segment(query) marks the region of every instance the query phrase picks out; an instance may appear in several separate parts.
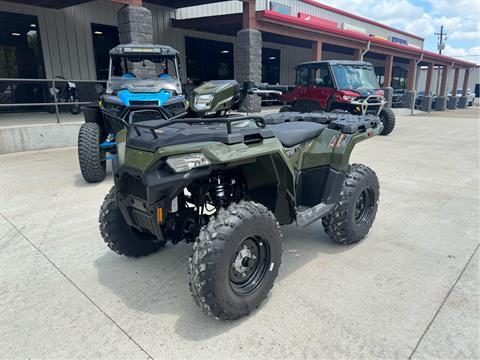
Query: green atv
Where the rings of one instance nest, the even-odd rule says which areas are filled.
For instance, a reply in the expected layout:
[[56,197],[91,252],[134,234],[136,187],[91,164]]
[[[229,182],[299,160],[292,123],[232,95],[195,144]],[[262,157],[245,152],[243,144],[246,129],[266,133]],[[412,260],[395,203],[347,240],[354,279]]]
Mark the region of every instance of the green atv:
[[204,313],[219,319],[236,319],[246,315],[259,306],[272,287],[280,267],[282,251],[282,237],[280,226],[295,223],[301,228],[321,219],[326,232],[337,244],[346,245],[358,242],[366,236],[375,218],[379,199],[379,183],[375,172],[366,166],[358,164],[349,165],[350,154],[356,144],[380,133],[383,125],[377,116],[355,116],[348,114],[328,114],[323,121],[283,120],[281,113],[267,119],[257,116],[228,117],[205,119],[152,120],[130,124],[118,118],[125,128],[117,134],[119,163],[114,173],[114,186],[106,197],[100,211],[100,232],[108,247],[119,254],[131,257],[143,256],[156,252],[168,242],[175,244],[181,241],[194,244],[188,267],[189,286],[194,299]]

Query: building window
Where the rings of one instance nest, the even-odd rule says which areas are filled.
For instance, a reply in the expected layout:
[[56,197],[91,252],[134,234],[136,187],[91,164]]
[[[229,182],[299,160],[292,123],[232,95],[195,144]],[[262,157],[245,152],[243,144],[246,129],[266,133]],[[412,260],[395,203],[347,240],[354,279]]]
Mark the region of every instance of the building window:
[[276,49],[264,48],[262,50],[262,82],[270,84],[280,84],[280,50]]
[[186,56],[187,74],[188,82],[197,85],[205,81],[212,80],[219,80],[234,79],[233,43],[229,43],[203,39],[190,37],[185,37],[186,49]]
[[385,68],[383,67],[375,67],[374,69],[377,79],[379,83],[380,87],[384,87],[384,74]]
[[118,27],[92,23],[91,27],[93,43],[94,55],[96,67],[97,80],[107,80],[109,73],[109,51],[119,44]]
[[45,77],[45,70],[40,37],[40,30],[38,24],[38,20],[36,16],[5,12],[0,12],[0,78],[32,78],[36,79]]
[[405,91],[405,90],[407,86],[407,76],[408,72],[407,70],[403,68],[398,66],[394,66],[392,72],[392,83],[391,85],[393,89],[398,90]]

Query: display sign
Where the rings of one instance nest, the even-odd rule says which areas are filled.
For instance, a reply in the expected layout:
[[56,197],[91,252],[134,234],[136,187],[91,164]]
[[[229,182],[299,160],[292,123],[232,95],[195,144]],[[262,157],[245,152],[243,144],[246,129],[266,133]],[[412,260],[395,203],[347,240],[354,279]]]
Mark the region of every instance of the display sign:
[[299,12],[297,17],[305,21],[316,24],[321,25],[333,27],[337,27],[337,23],[336,22],[324,19],[314,16],[305,13]]
[[359,33],[366,35],[367,34],[366,29],[361,27],[346,23],[342,23],[342,29]]
[[389,40],[385,37],[378,35],[371,34],[368,36],[379,39],[386,40],[388,41]]
[[401,38],[394,36],[390,36],[389,39],[391,42],[403,45],[408,46],[408,41],[402,38]]
[[290,6],[282,5],[284,4],[279,4],[274,2],[270,2],[269,6],[271,11],[274,11],[284,15],[292,15],[292,9]]

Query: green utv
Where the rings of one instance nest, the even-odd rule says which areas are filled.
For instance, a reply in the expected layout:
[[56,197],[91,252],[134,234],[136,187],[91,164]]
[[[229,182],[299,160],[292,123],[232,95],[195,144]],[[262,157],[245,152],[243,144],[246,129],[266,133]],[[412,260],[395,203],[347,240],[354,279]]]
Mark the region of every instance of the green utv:
[[374,220],[379,202],[379,182],[373,170],[361,164],[349,165],[350,154],[356,144],[380,133],[384,127],[378,117],[343,114],[314,114],[316,119],[288,118],[283,114],[273,114],[265,117],[251,116],[198,119],[155,120],[130,124],[120,119],[125,128],[117,134],[119,163],[114,173],[114,186],[105,198],[99,217],[101,236],[111,249],[121,255],[137,257],[154,253],[169,241],[175,244],[181,241],[194,244],[188,267],[189,287],[195,301],[205,314],[221,319],[236,319],[246,315],[259,306],[273,285],[281,264],[282,238],[280,226],[294,223],[302,227],[321,219],[326,233],[336,242],[342,245],[352,244],[364,239]]

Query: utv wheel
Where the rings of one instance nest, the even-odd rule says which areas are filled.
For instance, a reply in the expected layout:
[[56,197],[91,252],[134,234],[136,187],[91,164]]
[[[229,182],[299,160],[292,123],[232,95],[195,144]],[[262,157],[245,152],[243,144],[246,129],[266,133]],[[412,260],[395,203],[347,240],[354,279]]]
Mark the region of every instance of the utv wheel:
[[394,129],[395,125],[395,115],[393,111],[388,108],[384,108],[380,111],[379,115],[380,119],[384,126],[382,131],[379,135],[387,135],[391,133]]
[[358,242],[363,239],[368,232],[375,218],[378,206],[379,196],[379,184],[378,179],[374,171],[368,167],[360,164],[354,164],[349,166],[344,182],[339,201],[326,217],[322,219],[322,223],[327,234],[336,242],[343,245],[348,245]]
[[81,126],[78,139],[78,151],[79,163],[82,175],[85,180],[90,183],[95,183],[104,180],[106,176],[106,162],[103,158],[103,155],[100,150],[100,126],[96,123],[90,122],[92,123],[86,123]]
[[105,198],[100,210],[99,220],[100,232],[105,242],[109,248],[118,254],[130,257],[138,257],[148,255],[157,251],[165,245],[165,241],[157,243],[157,239],[154,235],[140,232],[128,226],[120,210],[115,201],[114,187],[112,188]]
[[279,112],[290,112],[294,111],[293,106],[289,105],[285,105],[281,107],[280,106]]
[[208,225],[202,228],[199,235],[194,244],[194,250],[189,262],[189,282],[190,290],[195,301],[201,308],[204,313],[218,319],[233,320],[249,314],[253,310],[258,307],[265,298],[272,287],[280,266],[282,249],[281,240],[281,234],[278,223],[272,213],[262,205],[252,202],[241,201],[239,204],[233,203],[226,210],[222,209],[216,216],[212,217]]

